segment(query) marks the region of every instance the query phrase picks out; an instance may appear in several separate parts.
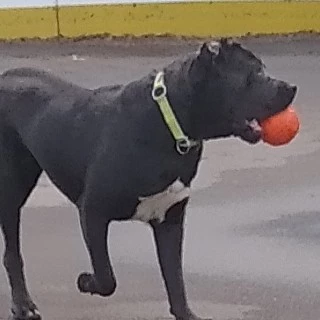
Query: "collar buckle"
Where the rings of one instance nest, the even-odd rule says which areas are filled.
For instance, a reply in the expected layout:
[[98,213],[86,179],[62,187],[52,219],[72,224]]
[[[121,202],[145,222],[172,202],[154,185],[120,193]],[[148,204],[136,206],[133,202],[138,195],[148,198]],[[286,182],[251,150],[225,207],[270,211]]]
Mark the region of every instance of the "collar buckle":
[[192,147],[189,139],[185,138],[176,141],[176,147],[177,151],[180,155],[184,155],[188,153],[190,153],[189,152],[191,148]]
[[166,86],[162,83],[157,83],[153,88],[152,92],[152,96],[153,100],[158,101],[166,96],[167,92],[167,90]]

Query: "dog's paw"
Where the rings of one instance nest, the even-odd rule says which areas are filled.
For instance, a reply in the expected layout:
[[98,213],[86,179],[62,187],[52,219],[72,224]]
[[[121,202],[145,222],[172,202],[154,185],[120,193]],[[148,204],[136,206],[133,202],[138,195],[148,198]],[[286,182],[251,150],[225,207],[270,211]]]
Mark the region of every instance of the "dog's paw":
[[115,291],[116,287],[116,284],[114,280],[111,281],[104,284],[98,284],[94,275],[89,273],[81,273],[78,278],[77,283],[78,288],[80,292],[85,293],[96,294],[104,297],[112,295]]
[[211,318],[203,318],[199,317],[193,313],[189,308],[184,314],[179,315],[175,315],[175,320],[214,320]]
[[35,304],[31,301],[27,301],[18,305],[18,304],[13,306],[11,310],[11,314],[9,318],[9,320],[41,320],[41,316]]
[[214,320],[211,318],[201,318],[193,314],[191,315],[190,315],[182,317],[176,317],[176,320]]
[[95,279],[93,275],[88,273],[81,273],[78,278],[77,283],[78,288],[81,293],[89,293],[94,294],[96,290],[96,288]]

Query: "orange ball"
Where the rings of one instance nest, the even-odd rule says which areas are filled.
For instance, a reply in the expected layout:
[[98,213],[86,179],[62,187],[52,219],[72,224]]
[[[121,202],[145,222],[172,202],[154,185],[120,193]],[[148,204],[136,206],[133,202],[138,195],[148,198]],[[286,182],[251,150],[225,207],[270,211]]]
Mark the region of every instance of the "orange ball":
[[262,140],[267,143],[273,146],[279,146],[287,144],[296,136],[299,130],[299,126],[300,126],[298,117],[294,109],[290,105],[288,108],[281,112],[261,122],[262,134]]

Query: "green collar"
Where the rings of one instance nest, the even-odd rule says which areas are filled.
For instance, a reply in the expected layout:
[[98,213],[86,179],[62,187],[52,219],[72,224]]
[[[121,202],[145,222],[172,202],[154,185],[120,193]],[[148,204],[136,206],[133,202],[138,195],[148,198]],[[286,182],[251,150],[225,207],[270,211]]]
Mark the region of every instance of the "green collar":
[[199,146],[199,142],[192,140],[186,135],[184,133],[180,126],[178,121],[171,107],[167,97],[167,88],[164,82],[164,72],[159,72],[156,76],[154,81],[152,93],[152,97],[154,101],[156,101],[162,114],[163,118],[169,129],[176,142],[176,149],[179,154],[184,155],[188,153],[192,147]]

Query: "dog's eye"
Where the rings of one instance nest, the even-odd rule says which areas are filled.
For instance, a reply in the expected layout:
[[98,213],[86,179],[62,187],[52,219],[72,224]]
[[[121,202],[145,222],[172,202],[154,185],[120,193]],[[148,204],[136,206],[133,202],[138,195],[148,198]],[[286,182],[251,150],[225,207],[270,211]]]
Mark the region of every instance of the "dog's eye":
[[246,86],[251,86],[256,80],[256,76],[257,74],[253,71],[251,72],[250,72],[246,79]]
[[247,76],[246,81],[246,86],[251,86],[252,82],[253,74],[251,73]]

